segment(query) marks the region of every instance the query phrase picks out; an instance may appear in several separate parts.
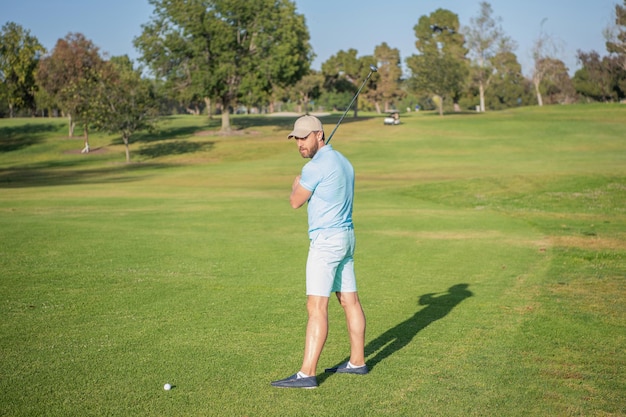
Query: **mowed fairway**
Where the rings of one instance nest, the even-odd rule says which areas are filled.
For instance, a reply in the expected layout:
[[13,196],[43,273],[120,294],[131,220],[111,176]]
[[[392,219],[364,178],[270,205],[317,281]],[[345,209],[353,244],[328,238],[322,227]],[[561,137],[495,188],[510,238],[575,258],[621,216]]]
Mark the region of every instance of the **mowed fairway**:
[[[125,164],[123,148],[118,137],[93,135],[91,155],[80,155],[81,139],[68,139],[64,119],[0,119],[0,416],[626,416],[626,105],[585,105],[527,108],[501,112],[439,116],[427,113],[404,115],[400,126],[383,126],[382,116],[364,114],[357,120],[346,118],[330,143],[350,159],[358,173],[354,216],[357,239],[356,264],[362,302],[367,316],[366,354],[371,373],[365,376],[323,374],[323,369],[345,360],[349,347],[341,307],[331,302],[329,338],[318,368],[319,389],[305,391],[272,389],[270,381],[291,375],[300,367],[305,324],[304,268],[307,252],[306,209],[292,210],[287,202],[291,184],[305,162],[286,136],[295,118],[236,116],[232,122],[241,129],[233,136],[217,135],[218,119],[182,116],[169,118],[158,133],[139,137],[131,146],[132,164]],[[339,117],[322,117],[328,135]]]

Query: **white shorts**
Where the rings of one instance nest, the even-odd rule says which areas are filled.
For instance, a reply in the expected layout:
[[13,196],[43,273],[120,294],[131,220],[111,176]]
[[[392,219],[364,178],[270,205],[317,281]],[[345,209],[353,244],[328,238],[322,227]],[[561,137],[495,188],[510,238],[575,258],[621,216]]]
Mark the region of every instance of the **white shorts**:
[[355,237],[353,228],[344,228],[342,229],[330,229],[317,232],[316,236],[311,239],[306,268],[306,295],[312,295],[329,297],[332,292],[357,292],[353,258],[355,247]]

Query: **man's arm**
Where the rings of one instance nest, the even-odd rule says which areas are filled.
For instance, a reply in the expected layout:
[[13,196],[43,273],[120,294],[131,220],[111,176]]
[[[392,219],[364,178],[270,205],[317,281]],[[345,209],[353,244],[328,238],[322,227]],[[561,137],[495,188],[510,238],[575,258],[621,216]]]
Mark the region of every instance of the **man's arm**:
[[299,174],[295,179],[292,185],[292,191],[290,197],[290,202],[291,206],[295,209],[299,208],[303,205],[311,198],[312,192],[306,189],[300,185],[300,180],[301,176]]

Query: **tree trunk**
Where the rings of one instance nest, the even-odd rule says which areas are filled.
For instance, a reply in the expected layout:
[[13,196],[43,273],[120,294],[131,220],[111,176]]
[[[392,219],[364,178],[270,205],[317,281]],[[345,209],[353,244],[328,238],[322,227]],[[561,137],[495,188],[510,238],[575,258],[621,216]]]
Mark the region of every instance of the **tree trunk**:
[[230,133],[231,131],[229,106],[228,105],[224,105],[222,111],[222,119],[221,117],[222,123],[221,132],[226,133]]
[[125,134],[123,134],[123,141],[125,145],[126,163],[130,163],[130,158],[129,143],[129,139],[127,135]]
[[211,103],[211,99],[207,97],[205,97],[204,100],[206,107],[207,117],[208,115],[209,119],[212,119],[213,114],[212,113]]
[[70,138],[74,137],[74,134],[75,122],[73,119],[71,114],[68,115],[69,123],[69,136]]
[[84,128],[84,147],[81,152],[82,153],[89,153],[90,149],[89,142],[88,127],[85,123]]
[[358,108],[359,100],[358,96],[357,96],[354,102],[354,114],[353,112],[354,118],[356,118],[358,117]]
[[543,104],[542,96],[540,91],[539,84],[538,82],[534,82],[534,85],[537,98],[538,105],[541,107]]
[[480,110],[481,112],[485,112],[485,93],[484,84],[482,80],[480,80],[479,85],[480,105]]
[[196,103],[193,108],[191,107],[186,107],[186,112],[189,114],[196,116],[200,114],[200,111]]

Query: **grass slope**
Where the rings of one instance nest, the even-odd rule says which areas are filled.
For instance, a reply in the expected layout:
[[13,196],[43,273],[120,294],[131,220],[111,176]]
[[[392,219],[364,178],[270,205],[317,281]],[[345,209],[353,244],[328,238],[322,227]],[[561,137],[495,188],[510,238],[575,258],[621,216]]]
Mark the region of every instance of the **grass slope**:
[[[233,120],[240,129],[232,136],[217,135],[218,121],[182,116],[167,119],[158,134],[140,136],[131,146],[132,164],[125,164],[120,138],[96,135],[89,139],[94,153],[81,156],[82,140],[66,138],[64,121],[41,119],[0,120],[0,314],[0,415],[142,415],[221,416],[324,415],[341,416],[626,415],[626,205],[626,107],[615,105],[528,108],[478,115],[450,115],[443,118],[427,113],[406,115],[399,126],[384,126],[379,115],[344,120],[332,145],[350,158],[357,172],[355,211],[357,238],[357,272],[368,323],[366,354],[371,373],[364,377],[322,374],[323,368],[344,360],[349,347],[339,306],[331,304],[329,337],[318,372],[319,389],[305,392],[273,389],[268,382],[291,374],[300,366],[305,319],[304,268],[307,248],[306,212],[290,210],[286,199],[292,180],[304,162],[285,136],[294,119],[240,115]],[[335,115],[322,119],[330,130],[339,118]],[[175,387],[171,392],[161,389],[167,381]]]

